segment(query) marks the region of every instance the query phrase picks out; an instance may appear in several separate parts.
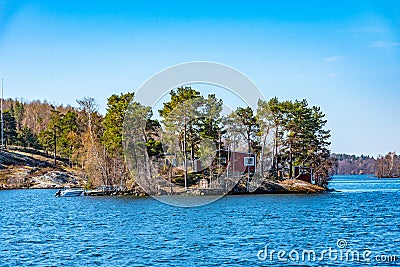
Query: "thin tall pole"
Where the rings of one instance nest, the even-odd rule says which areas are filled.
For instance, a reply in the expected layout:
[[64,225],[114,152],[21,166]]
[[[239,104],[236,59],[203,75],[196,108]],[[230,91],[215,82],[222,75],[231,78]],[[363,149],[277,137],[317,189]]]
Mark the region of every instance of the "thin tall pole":
[[1,148],[4,148],[4,128],[3,111],[3,79],[1,79]]
[[56,144],[57,140],[56,132],[56,128],[55,124],[53,128],[54,140],[54,167],[58,166],[57,165],[57,156],[56,158],[57,150],[57,142]]

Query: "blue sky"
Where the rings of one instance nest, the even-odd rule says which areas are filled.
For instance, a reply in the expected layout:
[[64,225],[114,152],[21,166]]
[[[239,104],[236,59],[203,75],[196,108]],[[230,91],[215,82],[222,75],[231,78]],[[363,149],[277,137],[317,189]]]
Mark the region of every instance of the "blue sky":
[[106,99],[111,94],[136,90],[150,76],[172,65],[190,61],[212,61],[230,65],[250,77],[260,87],[267,99],[276,95],[281,99],[307,99],[311,105],[319,105],[327,115],[328,122],[327,127],[332,130],[332,152],[378,155],[393,151],[400,152],[399,102],[400,98],[400,33],[399,28],[400,2],[396,1],[233,1],[129,1],[40,1],[0,1],[0,75],[5,81],[5,98],[46,99],[50,102],[75,105],[75,99],[91,96],[98,100],[101,112],[105,111]]

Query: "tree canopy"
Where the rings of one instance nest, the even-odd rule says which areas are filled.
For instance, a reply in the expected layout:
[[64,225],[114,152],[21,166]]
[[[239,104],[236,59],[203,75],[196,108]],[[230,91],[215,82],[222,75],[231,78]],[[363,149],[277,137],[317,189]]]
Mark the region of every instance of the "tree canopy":
[[213,178],[222,175],[219,151],[236,151],[256,155],[258,176],[275,179],[296,178],[295,168],[313,173],[320,184],[326,184],[329,170],[334,162],[330,158],[330,131],[325,128],[326,122],[325,115],[318,106],[310,106],[306,100],[281,101],[276,97],[269,100],[259,100],[256,110],[250,107],[238,107],[230,113],[224,112],[224,102],[213,94],[205,96],[192,87],[184,86],[170,91],[169,100],[163,103],[157,119],[153,118],[151,107],[146,107],[134,101],[134,93],[114,94],[108,98],[105,116],[99,114],[96,100],[89,97],[77,100],[78,108],[51,105],[46,102],[34,101],[27,103],[16,100],[5,103],[9,109],[4,112],[4,132],[6,144],[11,144],[40,149],[68,159],[71,165],[79,166],[87,171],[91,184],[124,184],[131,180],[126,164],[123,151],[125,116],[145,122],[138,129],[130,129],[140,138],[134,140],[142,142],[149,161],[158,169],[160,176],[167,168],[171,175],[173,166],[183,166],[183,174],[186,186],[198,182],[197,178],[188,179],[200,166],[203,174]]

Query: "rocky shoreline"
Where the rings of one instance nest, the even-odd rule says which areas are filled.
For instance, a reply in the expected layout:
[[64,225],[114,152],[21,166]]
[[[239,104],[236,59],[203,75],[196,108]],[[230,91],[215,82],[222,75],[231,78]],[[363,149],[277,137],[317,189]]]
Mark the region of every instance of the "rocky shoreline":
[[[72,187],[85,187],[86,183],[86,175],[83,171],[60,165],[60,167],[52,167],[51,158],[20,152],[4,150],[0,152],[0,190],[9,189],[54,189],[63,188],[67,186]],[[307,182],[299,180],[292,180],[279,181],[265,180],[257,189],[252,192],[248,192],[243,188],[237,188],[228,193],[231,195],[262,194],[314,194],[328,191],[326,188],[311,184]],[[119,194],[128,195],[143,196],[148,195],[140,188],[123,192]]]
[[254,191],[255,194],[266,194],[270,193],[281,194],[289,194],[293,193],[304,194],[308,194],[321,193],[327,191],[327,189],[323,187],[306,182],[301,180],[291,179],[281,181],[277,182],[268,180],[262,183],[261,186]]
[[43,155],[38,155],[27,152],[20,151],[2,150],[0,153],[0,189],[24,189],[29,188],[38,189],[61,188],[68,186],[85,186],[85,172],[65,166],[60,161],[58,167],[53,166],[51,157],[47,157]]
[[64,169],[58,168],[54,169],[50,168],[39,169],[35,167],[25,166],[16,168],[8,169],[6,175],[0,171],[2,181],[4,182],[0,184],[0,189],[40,189],[63,188],[67,186],[72,187],[83,187],[84,183],[81,174],[78,174],[74,171],[69,171]]

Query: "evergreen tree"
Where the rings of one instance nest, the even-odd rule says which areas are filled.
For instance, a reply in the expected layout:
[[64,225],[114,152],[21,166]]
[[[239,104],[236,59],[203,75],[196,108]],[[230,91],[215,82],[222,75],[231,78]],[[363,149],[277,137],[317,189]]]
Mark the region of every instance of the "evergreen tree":
[[46,130],[48,129],[41,131],[38,136],[39,144],[45,151],[47,155],[50,151],[54,150],[54,135],[53,130]]
[[130,103],[133,99],[135,93],[125,93],[127,94],[113,95],[108,98],[107,107],[107,111],[103,122],[104,128],[104,132],[101,140],[106,150],[105,159],[107,174],[107,179],[106,183],[111,185],[119,183],[122,185],[127,179],[127,174],[128,174],[124,159],[122,138],[125,114],[127,111]]
[[122,137],[124,117],[129,104],[133,99],[135,93],[128,93],[124,94],[118,95],[113,95],[108,98],[107,107],[107,111],[103,122],[104,126],[104,132],[102,140],[109,154],[113,156],[122,157]]
[[17,124],[15,119],[11,111],[9,110],[8,110],[3,113],[3,119],[4,127],[3,125],[4,135],[4,143],[6,149],[7,145],[12,145],[16,143],[17,139]]
[[308,167],[314,169],[314,175],[319,184],[325,184],[329,177],[328,172],[334,162],[330,160],[329,141],[330,135],[330,131],[324,128],[327,121],[324,119],[325,115],[321,111],[319,107],[309,107],[306,100],[298,101],[299,100],[279,102],[277,98],[273,98],[268,103],[264,101],[259,101],[259,109],[260,113],[257,117],[261,124],[268,125],[273,128],[275,137],[273,153],[274,161],[272,170],[274,175],[286,173],[291,178],[295,178],[293,172],[294,166]]
[[207,99],[204,100],[204,106],[201,117],[199,121],[199,133],[202,139],[207,139],[213,141],[218,148],[222,148],[223,144],[221,141],[221,137],[225,134],[226,130],[224,129],[222,124],[223,118],[221,114],[223,107],[223,103],[222,99],[217,99],[215,94],[210,94]]
[[[184,173],[185,187],[187,186],[188,164],[190,158],[193,167],[196,159],[204,159],[209,158],[208,154],[212,153],[214,157],[216,148],[222,148],[221,138],[224,133],[222,126],[222,119],[221,114],[223,102],[212,94],[205,99],[199,92],[189,87],[181,87],[170,92],[171,100],[163,104],[163,108],[159,110],[160,115],[164,118],[162,122],[164,126],[165,136],[163,140],[164,145],[168,148],[168,152],[175,152],[179,151],[178,158],[182,159],[184,167]],[[205,149],[206,143],[210,145]]]
[[23,127],[18,133],[18,138],[17,136],[18,141],[17,144],[21,146],[26,147],[37,149],[41,148],[40,144],[39,143],[39,139],[37,135],[29,128],[27,127]]
[[57,142],[59,149],[61,155],[69,159],[71,165],[71,159],[73,154],[75,149],[76,151],[79,147],[81,142],[79,136],[80,132],[79,131],[79,125],[77,113],[70,110],[69,109],[66,113],[61,116],[58,123],[59,135]]
[[192,87],[180,87],[175,90],[171,90],[170,95],[171,100],[168,102],[163,103],[163,108],[159,110],[159,114],[164,118],[168,117],[169,114],[175,109],[179,106],[180,106],[187,101],[192,99],[199,98],[201,97],[200,92],[196,91],[197,90],[190,88]]
[[147,119],[145,130],[145,135],[146,145],[149,158],[150,157],[161,157],[163,153],[163,148],[161,140],[160,142],[161,137],[160,135],[162,130],[160,124],[158,120],[151,119],[152,115],[150,108],[146,117]]
[[17,131],[21,131],[22,127],[22,121],[24,117],[24,111],[25,113],[24,105],[23,103],[17,100],[15,100],[15,103],[13,108],[14,112],[14,116],[17,124]]
[[243,107],[238,107],[235,112],[237,116],[241,123],[242,129],[240,130],[243,136],[247,143],[248,151],[250,153],[258,153],[260,150],[260,142],[259,137],[260,127],[255,116],[254,117],[253,111],[251,107],[241,108]]

